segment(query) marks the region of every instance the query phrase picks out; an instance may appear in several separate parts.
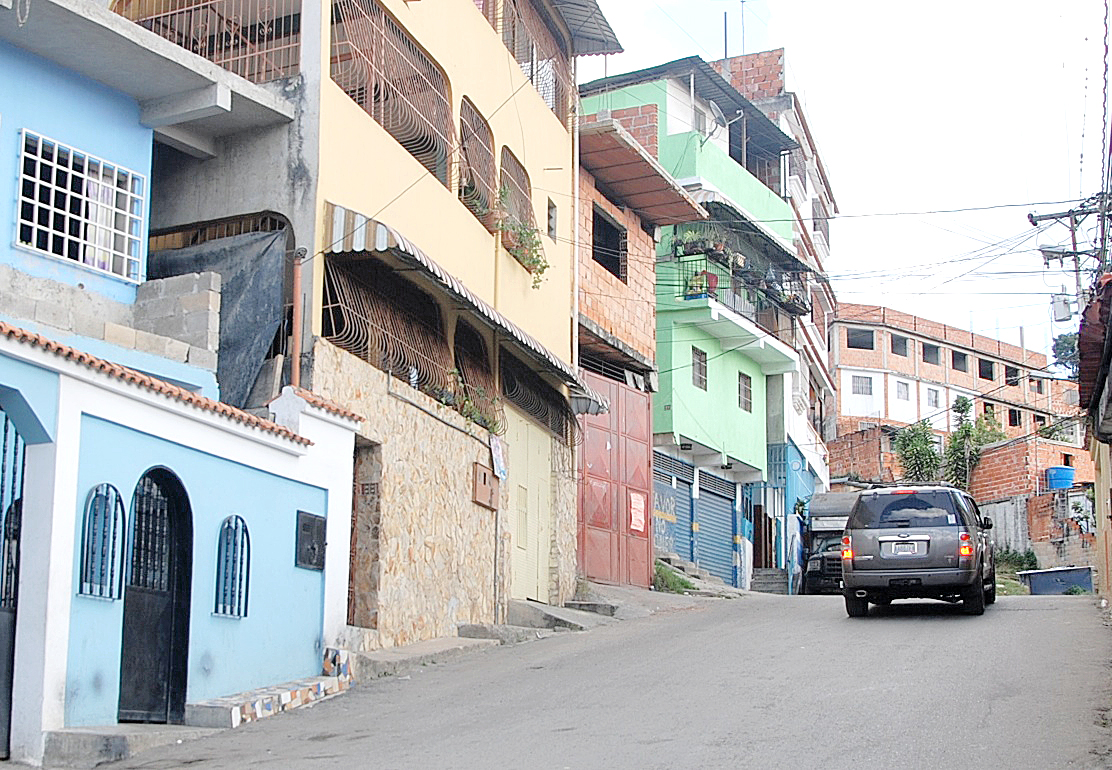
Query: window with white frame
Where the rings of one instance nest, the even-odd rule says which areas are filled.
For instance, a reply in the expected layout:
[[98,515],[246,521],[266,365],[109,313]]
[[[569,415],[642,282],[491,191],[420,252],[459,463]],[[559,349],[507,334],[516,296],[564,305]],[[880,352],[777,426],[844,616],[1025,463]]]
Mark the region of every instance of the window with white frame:
[[926,394],[927,406],[931,408],[940,408],[940,392],[938,389],[928,388]]
[[221,525],[218,542],[215,603],[214,614],[234,617],[246,617],[248,609],[249,575],[250,563],[250,539],[246,523],[240,516],[234,515],[226,518]]
[[134,281],[141,280],[141,247],[145,179],[141,175],[57,142],[25,130],[22,137],[18,235],[18,243],[44,253],[63,258]]
[[910,399],[910,394],[909,383],[905,382],[898,382],[896,384],[896,396],[898,400],[909,401]]
[[739,372],[738,377],[738,389],[739,407],[747,412],[752,412],[752,381],[749,375]]
[[707,356],[706,352],[696,347],[692,346],[692,382],[694,386],[705,391],[707,388]]
[[851,387],[853,395],[872,395],[872,378],[865,376],[853,375],[851,379]]

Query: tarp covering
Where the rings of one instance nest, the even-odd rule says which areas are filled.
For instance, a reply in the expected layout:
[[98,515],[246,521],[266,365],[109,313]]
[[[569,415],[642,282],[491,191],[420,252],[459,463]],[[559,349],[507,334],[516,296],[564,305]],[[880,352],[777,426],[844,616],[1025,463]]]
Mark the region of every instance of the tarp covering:
[[221,402],[243,408],[280,324],[283,312],[283,290],[286,231],[275,231],[239,235],[212,240],[194,246],[150,253],[148,260],[148,278],[162,278],[207,271],[217,272],[221,277],[221,303],[217,376]]

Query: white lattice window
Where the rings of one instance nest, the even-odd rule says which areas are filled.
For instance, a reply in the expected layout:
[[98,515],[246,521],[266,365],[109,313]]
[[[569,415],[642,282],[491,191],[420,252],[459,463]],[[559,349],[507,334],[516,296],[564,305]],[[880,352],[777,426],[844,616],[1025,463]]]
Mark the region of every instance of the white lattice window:
[[857,395],[872,395],[872,378],[865,376],[852,375],[851,385],[852,394]]
[[18,240],[20,244],[134,281],[141,280],[141,241],[143,229],[143,200],[145,180],[143,176],[47,138],[24,130],[22,140]]
[[908,401],[910,397],[909,383],[903,382],[896,382],[896,397],[900,400]]

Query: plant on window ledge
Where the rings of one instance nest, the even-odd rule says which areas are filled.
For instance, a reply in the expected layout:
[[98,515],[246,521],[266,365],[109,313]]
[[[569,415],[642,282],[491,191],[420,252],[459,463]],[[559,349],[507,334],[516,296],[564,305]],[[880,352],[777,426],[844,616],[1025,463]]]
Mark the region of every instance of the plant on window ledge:
[[509,188],[502,187],[499,192],[498,207],[495,224],[495,230],[500,233],[503,246],[532,276],[532,288],[539,288],[543,275],[549,266],[544,253],[543,245],[538,228],[530,222],[521,221],[508,211]]

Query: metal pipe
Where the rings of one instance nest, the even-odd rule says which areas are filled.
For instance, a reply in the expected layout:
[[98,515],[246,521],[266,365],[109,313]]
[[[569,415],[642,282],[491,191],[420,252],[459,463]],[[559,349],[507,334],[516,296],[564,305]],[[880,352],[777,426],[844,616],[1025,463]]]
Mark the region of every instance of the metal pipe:
[[303,260],[307,251],[302,247],[295,252],[294,259],[292,285],[293,305],[292,310],[291,363],[290,384],[296,388],[300,387],[301,350],[302,346],[303,303],[302,292],[302,274]]

